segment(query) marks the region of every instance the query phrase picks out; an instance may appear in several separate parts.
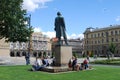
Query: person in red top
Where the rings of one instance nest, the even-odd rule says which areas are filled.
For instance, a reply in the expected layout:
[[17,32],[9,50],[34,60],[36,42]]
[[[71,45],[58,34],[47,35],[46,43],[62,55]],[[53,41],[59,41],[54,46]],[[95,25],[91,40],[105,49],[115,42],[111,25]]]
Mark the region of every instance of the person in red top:
[[89,68],[88,67],[88,60],[86,58],[83,62],[85,69]]

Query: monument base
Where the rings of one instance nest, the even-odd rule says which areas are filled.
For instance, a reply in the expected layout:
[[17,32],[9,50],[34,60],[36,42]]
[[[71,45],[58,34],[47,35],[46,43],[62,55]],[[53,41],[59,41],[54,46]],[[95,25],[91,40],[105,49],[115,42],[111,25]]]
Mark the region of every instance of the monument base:
[[69,61],[72,57],[72,47],[70,46],[64,46],[66,45],[62,46],[58,46],[58,44],[55,48],[55,66],[68,66],[68,63]]
[[71,71],[71,69],[66,66],[56,67],[49,66],[49,67],[44,68],[43,71],[48,72],[54,73],[63,72]]
[[71,46],[67,46],[63,45],[62,46],[60,45],[56,45],[55,48],[54,53],[55,51],[55,61],[54,66],[50,66],[43,69],[43,71],[48,72],[54,73],[61,72],[66,72],[72,70],[68,67],[68,63],[69,61],[72,57],[72,47]]

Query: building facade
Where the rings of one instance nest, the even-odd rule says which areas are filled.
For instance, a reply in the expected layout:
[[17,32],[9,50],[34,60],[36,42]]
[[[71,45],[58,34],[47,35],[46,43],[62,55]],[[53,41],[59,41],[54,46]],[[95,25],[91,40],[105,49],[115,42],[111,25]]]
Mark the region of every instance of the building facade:
[[30,46],[31,45],[33,46],[29,47],[29,42],[24,43],[26,42],[18,43],[20,42],[12,43],[11,41],[10,46],[10,55],[13,56],[24,56],[27,52],[28,54],[28,50],[30,47],[30,55],[35,57],[44,56],[45,55],[46,56],[50,56],[51,54],[51,47],[50,38],[49,38],[41,33],[42,32],[34,32],[32,35],[30,42]]
[[91,54],[101,56],[106,56],[107,52],[108,52],[109,46],[112,42],[116,47],[115,51],[114,56],[120,56],[120,25],[111,25],[108,27],[103,28],[97,29],[99,28],[95,29],[91,28],[87,28],[85,32],[84,33],[84,50],[85,54],[89,55]]
[[9,56],[10,51],[9,48],[9,43],[5,42],[5,41],[4,37],[3,39],[0,39],[0,56]]
[[[69,46],[72,46],[72,53],[74,53],[78,55],[78,56],[82,56],[83,50],[83,41],[84,43],[83,39],[68,39],[67,41]],[[55,54],[54,51],[57,40],[55,39],[56,40],[52,40],[56,42],[52,42],[52,50],[53,54]],[[63,45],[65,45],[65,43],[62,39]]]
[[69,45],[72,46],[72,53],[76,53],[78,56],[82,56],[83,50],[83,39],[69,39],[68,42]]

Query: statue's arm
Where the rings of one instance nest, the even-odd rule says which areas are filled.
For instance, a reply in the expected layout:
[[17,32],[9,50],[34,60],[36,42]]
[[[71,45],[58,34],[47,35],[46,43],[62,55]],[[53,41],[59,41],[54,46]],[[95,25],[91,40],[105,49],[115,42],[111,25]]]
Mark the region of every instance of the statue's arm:
[[57,26],[56,22],[56,18],[55,17],[54,28],[55,32],[56,30],[56,26]]

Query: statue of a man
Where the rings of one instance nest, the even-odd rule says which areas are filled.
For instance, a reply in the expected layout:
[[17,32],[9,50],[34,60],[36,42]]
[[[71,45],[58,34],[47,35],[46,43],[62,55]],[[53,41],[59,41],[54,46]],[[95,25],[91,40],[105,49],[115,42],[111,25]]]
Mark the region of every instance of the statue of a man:
[[66,30],[64,19],[61,15],[61,13],[59,12],[57,12],[57,17],[55,19],[55,24],[54,22],[55,28],[54,29],[56,32],[56,38],[58,38],[58,45],[62,45],[61,37],[63,36],[64,40],[65,40],[65,44],[68,45],[67,41],[67,37],[65,32]]

